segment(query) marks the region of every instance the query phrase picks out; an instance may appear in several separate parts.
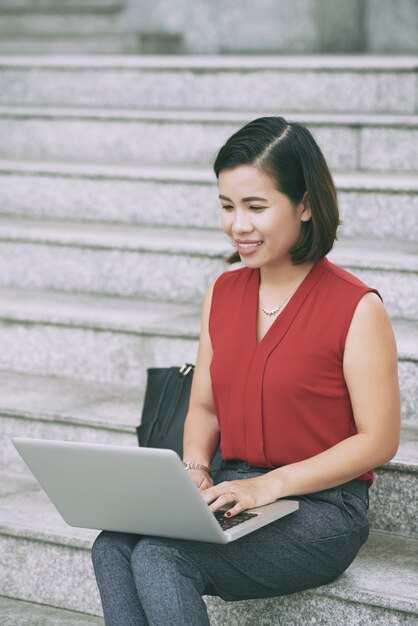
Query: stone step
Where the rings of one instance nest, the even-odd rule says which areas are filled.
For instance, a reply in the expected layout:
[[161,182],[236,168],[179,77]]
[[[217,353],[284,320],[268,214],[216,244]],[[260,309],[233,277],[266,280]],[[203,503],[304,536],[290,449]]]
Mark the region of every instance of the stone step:
[[415,626],[418,622],[418,578],[416,566],[418,541],[378,532],[372,532],[352,564],[345,573],[333,583],[300,593],[268,599],[248,600],[237,602],[226,602],[216,597],[209,596],[207,604],[212,626],[252,626],[260,623],[260,614],[265,625],[290,624],[301,625],[313,624],[321,626],[343,626],[354,624],[373,626]]
[[[0,548],[8,566],[0,571],[0,594],[97,615],[102,613],[90,559],[90,547],[98,531],[68,527],[32,478],[2,472],[0,480],[2,505],[0,509]],[[333,583],[302,593],[280,598],[227,604],[217,599],[207,598],[210,609],[211,623],[223,625],[259,623],[260,608],[268,625],[276,624],[285,607],[287,623],[302,623],[307,614],[321,616],[319,623],[324,624],[324,616],[332,612],[334,625],[341,626],[351,623],[359,623],[412,626],[418,618],[418,591],[416,565],[418,540],[379,532],[371,532],[370,537],[349,569]]]
[[[45,292],[33,290],[15,290],[2,288],[0,292],[0,368],[20,372],[130,386],[141,392],[145,388],[146,368],[180,365],[186,362],[195,363],[200,325],[200,303],[144,301],[127,298]],[[418,321],[393,319],[393,324],[398,346],[403,419],[414,422],[418,415]]]
[[[87,54],[111,55],[116,54],[136,54],[147,51],[137,34],[127,32],[123,33],[107,31],[99,32],[86,32],[69,31],[57,34],[52,32],[44,33],[21,34],[14,32],[3,34],[0,39],[0,55],[33,54],[39,55],[46,54],[68,54],[72,55],[80,53]],[[4,134],[2,128],[0,134]]]
[[269,110],[273,115],[283,111],[298,112],[338,112],[414,114],[418,111],[415,83],[418,66],[418,57],[350,55],[214,55],[152,55],[131,57],[99,57],[49,58],[19,57],[0,59],[0,103],[28,105],[109,107],[196,110],[201,108],[234,112],[248,106],[243,94],[251,92],[251,107],[254,112]]
[[369,519],[372,528],[392,533],[418,538],[418,500],[412,495],[417,493],[418,479],[418,426],[403,427],[400,447],[394,459],[384,466],[376,470],[376,476],[375,481],[370,491],[370,502]]
[[0,609],[1,623],[5,626],[104,626],[104,622],[103,618],[65,609],[59,609],[52,607],[35,603],[18,600],[12,598],[0,597]]
[[96,13],[120,11],[124,6],[127,0],[60,0],[59,8],[55,0],[0,0],[0,15],[19,13],[29,13],[33,14],[42,13],[56,13],[59,9],[59,12],[64,13],[97,12]]
[[[208,283],[228,267],[224,261],[234,249],[223,231],[185,228],[78,222],[46,221],[3,217],[0,221],[0,285],[129,296],[184,301],[201,301]],[[415,242],[390,242],[348,239],[336,242],[329,259],[345,267],[367,283],[381,291],[389,312],[394,317],[418,318],[418,304],[414,296],[418,289],[418,248]]]
[[0,36],[2,40],[4,36],[9,39],[15,36],[19,38],[41,35],[48,38],[52,35],[57,38],[60,37],[68,37],[68,33],[79,34],[87,34],[92,37],[98,33],[104,33],[109,34],[115,31],[119,32],[118,23],[118,15],[114,13],[90,13],[72,14],[55,12],[43,14],[36,13],[10,14],[2,15],[0,7]]
[[[0,406],[1,425],[0,432],[0,469],[27,475],[27,468],[10,442],[10,437],[17,436],[133,446],[138,446],[135,428],[140,422],[143,399],[143,389],[135,389],[114,385],[109,385],[22,374],[0,370],[0,379],[2,391]],[[418,538],[417,502],[410,496],[416,487],[418,475],[418,425],[404,425],[399,449],[394,459],[383,467],[375,469],[376,479],[370,494],[370,519],[372,528]]]
[[[192,165],[176,168],[169,164],[152,167],[84,164],[0,161],[0,205],[2,214],[25,217],[116,222],[122,223],[207,228],[219,229],[220,208],[216,177],[209,167],[197,167]],[[418,239],[418,175],[405,173],[336,172],[334,176],[338,194],[343,223],[339,230],[339,238],[348,237],[411,240]]]
[[144,388],[147,367],[161,367],[189,362],[194,363],[196,358],[201,305],[197,303],[181,303],[154,301],[145,301],[132,298],[118,298],[24,290],[0,289],[0,368],[38,374],[43,374]]
[[[152,164],[170,161],[177,165],[186,163],[207,164],[212,163],[218,150],[229,137],[247,122],[268,112],[258,109],[257,113],[177,110],[142,110],[87,108],[60,108],[1,106],[0,111],[0,159],[45,160]],[[282,112],[285,117],[304,123],[311,129],[332,168],[345,170],[414,171],[418,156],[418,115],[404,115],[293,113]]]

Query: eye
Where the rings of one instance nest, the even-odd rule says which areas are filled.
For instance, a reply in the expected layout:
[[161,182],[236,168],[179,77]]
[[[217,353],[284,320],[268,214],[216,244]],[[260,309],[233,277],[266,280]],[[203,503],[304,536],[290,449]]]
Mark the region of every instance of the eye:
[[259,211],[264,209],[265,208],[267,207],[251,206],[250,207],[250,208],[257,211],[257,210]]
[[222,208],[226,210],[232,209],[232,206],[228,205],[222,205]]

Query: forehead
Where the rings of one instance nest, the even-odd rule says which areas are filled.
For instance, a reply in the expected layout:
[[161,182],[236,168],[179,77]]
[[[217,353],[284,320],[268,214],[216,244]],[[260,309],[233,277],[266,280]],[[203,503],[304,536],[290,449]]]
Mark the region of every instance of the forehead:
[[247,165],[242,165],[232,168],[227,168],[220,171],[218,178],[218,186],[220,194],[239,200],[246,196],[264,196],[277,192],[271,177],[261,172],[255,166]]

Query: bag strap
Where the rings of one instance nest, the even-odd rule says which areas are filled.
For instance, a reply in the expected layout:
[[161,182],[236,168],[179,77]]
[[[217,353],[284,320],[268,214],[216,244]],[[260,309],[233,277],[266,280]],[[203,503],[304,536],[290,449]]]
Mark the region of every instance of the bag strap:
[[175,412],[179,399],[183,392],[187,376],[193,370],[194,366],[190,364],[185,364],[178,370],[178,374],[180,382],[176,387],[175,393],[173,395],[170,407],[167,411],[164,421],[164,426],[161,430],[161,437],[163,438],[166,436],[172,420],[175,416]]

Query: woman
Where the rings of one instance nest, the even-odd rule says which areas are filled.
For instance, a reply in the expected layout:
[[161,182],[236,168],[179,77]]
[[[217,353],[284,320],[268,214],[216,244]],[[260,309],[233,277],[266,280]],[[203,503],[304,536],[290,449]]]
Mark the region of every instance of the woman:
[[[222,273],[208,288],[203,302],[199,345],[184,435],[184,463],[212,512],[226,506],[228,517],[286,496],[299,499],[299,510],[227,545],[105,532],[99,535],[93,548],[93,561],[107,626],[150,625],[203,626],[209,623],[203,595],[218,595],[227,601],[285,595],[333,581],[349,566],[368,536],[368,491],[373,479],[372,469],[392,459],[399,445],[400,405],[396,347],[393,331],[379,293],[325,258],[334,242],[339,221],[335,189],[325,158],[307,128],[275,116],[256,119],[237,131],[218,152],[213,168],[218,180],[222,228],[236,250],[228,262],[242,261],[243,267]],[[220,469],[212,474],[208,469],[220,441],[223,461]]]

